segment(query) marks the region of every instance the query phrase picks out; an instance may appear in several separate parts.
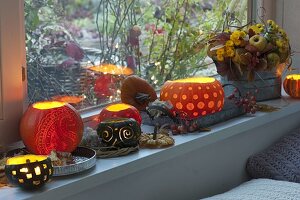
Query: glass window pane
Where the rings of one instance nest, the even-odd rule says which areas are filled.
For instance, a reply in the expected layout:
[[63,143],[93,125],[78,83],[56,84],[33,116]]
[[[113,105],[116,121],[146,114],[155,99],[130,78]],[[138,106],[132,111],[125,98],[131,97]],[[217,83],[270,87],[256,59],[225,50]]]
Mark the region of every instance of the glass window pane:
[[241,26],[246,24],[247,0],[134,0],[25,0],[26,34],[28,77],[28,100],[32,102],[48,99],[64,99],[72,103],[79,109],[83,109],[93,106],[118,100],[120,93],[120,86],[123,79],[132,74],[136,74],[150,82],[154,87],[158,88],[167,80],[199,75],[213,75],[215,70],[207,56],[206,49],[206,43],[211,33],[223,30],[226,18],[232,25]]

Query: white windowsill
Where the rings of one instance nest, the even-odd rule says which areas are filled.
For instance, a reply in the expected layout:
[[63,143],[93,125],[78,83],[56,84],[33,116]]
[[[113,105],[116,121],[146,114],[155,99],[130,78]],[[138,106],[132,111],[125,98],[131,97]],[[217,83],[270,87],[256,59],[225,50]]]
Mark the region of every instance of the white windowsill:
[[[81,193],[110,182],[122,177],[135,173],[169,160],[183,155],[201,148],[221,141],[250,130],[254,130],[268,123],[285,118],[294,114],[300,115],[300,101],[294,100],[285,96],[281,99],[264,102],[281,108],[279,111],[268,113],[258,113],[254,116],[248,116],[246,115],[212,126],[210,132],[192,133],[185,135],[174,136],[176,142],[175,146],[165,149],[141,149],[136,153],[122,157],[106,159],[98,159],[95,167],[84,173],[77,175],[55,178],[41,189],[37,191],[24,191],[18,188],[0,188],[0,199],[7,200],[30,199],[57,199],[55,200],[66,198]],[[148,126],[143,126],[142,129],[146,132],[152,131],[152,127]],[[91,199],[97,199],[97,196],[91,196]]]

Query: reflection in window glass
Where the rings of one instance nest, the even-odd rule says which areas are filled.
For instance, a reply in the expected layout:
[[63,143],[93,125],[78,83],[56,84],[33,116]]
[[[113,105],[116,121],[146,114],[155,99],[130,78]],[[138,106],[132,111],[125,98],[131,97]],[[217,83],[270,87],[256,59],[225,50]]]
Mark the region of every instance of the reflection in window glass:
[[211,33],[223,30],[226,22],[239,26],[246,25],[247,0],[240,1],[232,0],[87,0],[25,0],[26,33],[28,88],[28,96],[29,102],[33,102],[48,99],[62,99],[71,103],[80,109],[114,101],[119,98],[121,81],[127,76],[135,74],[144,78],[154,86],[159,87],[167,80],[197,75],[210,75],[214,74],[214,68],[210,66],[211,61],[207,58],[206,43]]

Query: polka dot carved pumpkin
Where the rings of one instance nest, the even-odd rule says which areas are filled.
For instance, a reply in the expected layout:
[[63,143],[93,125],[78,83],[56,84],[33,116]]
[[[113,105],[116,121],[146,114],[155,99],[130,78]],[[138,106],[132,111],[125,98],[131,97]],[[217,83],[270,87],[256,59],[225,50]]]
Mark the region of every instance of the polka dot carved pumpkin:
[[191,78],[183,79],[172,81],[167,81],[163,86],[161,90],[160,96],[160,100],[165,101],[170,101],[174,107],[174,111],[178,113],[181,118],[193,119],[196,118],[217,112],[222,110],[224,103],[224,91],[220,82],[213,78],[207,77],[199,77],[195,78]]

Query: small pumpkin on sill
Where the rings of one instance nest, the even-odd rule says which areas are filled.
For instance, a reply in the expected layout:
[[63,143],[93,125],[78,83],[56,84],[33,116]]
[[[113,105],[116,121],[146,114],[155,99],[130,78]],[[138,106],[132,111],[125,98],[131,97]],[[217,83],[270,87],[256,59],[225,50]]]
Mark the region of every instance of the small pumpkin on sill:
[[137,76],[133,75],[128,77],[122,82],[121,91],[121,102],[129,104],[135,107],[139,110],[145,110],[149,103],[154,101],[158,98],[157,97],[156,93],[152,86],[145,80]]
[[294,98],[300,98],[300,75],[298,74],[290,74],[292,75],[288,75],[285,79],[283,85],[285,92],[290,96]]
[[118,104],[113,104],[109,105],[103,109],[102,110],[98,116],[99,122],[101,122],[107,119],[114,118],[131,118],[135,119],[141,126],[142,119],[140,114],[138,110],[134,107],[130,105],[122,103],[116,103]]

